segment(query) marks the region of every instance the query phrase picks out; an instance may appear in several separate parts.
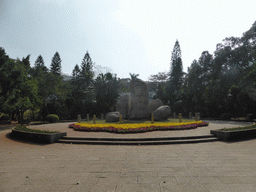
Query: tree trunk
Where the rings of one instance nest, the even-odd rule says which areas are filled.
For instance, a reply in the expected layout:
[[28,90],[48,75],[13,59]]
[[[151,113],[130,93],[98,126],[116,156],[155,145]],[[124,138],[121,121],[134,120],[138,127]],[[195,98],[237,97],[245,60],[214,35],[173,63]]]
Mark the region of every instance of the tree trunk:
[[23,118],[24,111],[22,109],[20,113],[21,121],[25,120]]
[[33,109],[31,109],[32,113],[32,120],[36,119],[35,118],[35,113]]
[[17,110],[17,113],[16,111],[18,118],[18,123],[21,123],[21,118],[19,110]]

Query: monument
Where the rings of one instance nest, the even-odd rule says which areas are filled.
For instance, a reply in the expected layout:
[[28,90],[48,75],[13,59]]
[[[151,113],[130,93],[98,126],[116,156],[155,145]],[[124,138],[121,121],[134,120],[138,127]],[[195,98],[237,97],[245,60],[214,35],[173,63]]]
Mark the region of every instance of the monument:
[[[138,119],[136,120],[143,119],[148,119],[150,118],[150,114],[154,114],[155,116],[155,120],[166,120],[170,115],[171,110],[169,106],[164,106],[163,102],[159,99],[149,101],[149,92],[147,86],[147,84],[143,81],[139,79],[133,79],[130,83],[130,93],[123,93],[119,98],[116,105],[116,113],[115,114],[111,113],[107,116],[111,117],[107,120],[110,121],[117,121],[117,115],[118,113],[122,114],[122,118],[125,119]],[[116,119],[114,120],[111,119]]]
[[139,79],[134,79],[136,80],[132,80],[130,84],[131,96],[131,107],[129,113],[129,118],[132,119],[148,119],[150,116],[149,109],[148,111],[149,99],[149,94],[148,89],[146,83]]

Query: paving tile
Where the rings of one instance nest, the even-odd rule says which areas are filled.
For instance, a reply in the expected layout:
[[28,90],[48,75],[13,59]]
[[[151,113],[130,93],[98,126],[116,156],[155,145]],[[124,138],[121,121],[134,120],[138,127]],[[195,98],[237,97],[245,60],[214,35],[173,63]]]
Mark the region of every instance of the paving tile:
[[58,181],[58,185],[74,185],[82,183],[97,183],[98,179],[99,178],[89,178],[90,174],[91,173],[71,173],[66,175],[62,176],[64,175],[60,175],[58,176],[62,178],[62,179],[59,183]]
[[222,166],[223,167],[217,166],[219,167],[205,167],[211,172],[218,172],[227,171],[225,172],[232,171],[237,172],[244,171],[244,169],[240,166],[232,166],[234,167]]
[[242,183],[243,183],[250,184],[248,183],[255,184],[256,182],[256,176],[240,176],[240,179]]
[[256,189],[255,185],[251,184],[221,184],[210,183],[206,184],[202,184],[211,192],[212,191],[216,192],[214,191],[228,191],[237,192],[235,191],[239,192],[243,191],[250,192],[255,192],[256,190]]
[[92,191],[115,191],[116,188],[118,184],[121,184],[120,179],[118,174],[111,174],[107,175],[99,177],[99,179],[97,183],[93,188],[92,186]]
[[91,187],[90,191],[95,192],[93,191],[98,192],[99,190],[99,192],[103,191],[101,192],[115,192],[117,187],[117,184],[109,183],[103,185],[99,184],[95,185]]
[[187,170],[183,171],[179,171],[175,172],[177,171],[171,172],[158,172],[158,176],[162,177],[166,177],[181,176],[198,176],[195,172],[191,171],[186,171]]
[[[230,143],[220,142],[177,145],[139,146],[117,146],[77,145],[61,144],[57,143],[50,145],[39,145],[23,143],[7,139],[3,133],[8,133],[3,131],[0,134],[0,191],[114,191],[226,191],[255,191],[256,184],[256,160],[255,148],[256,140],[251,140],[243,142]],[[209,127],[199,128],[191,131],[173,132],[154,132],[141,134],[125,135],[128,137],[134,137],[183,136],[199,134],[209,134],[209,130],[216,127],[210,125]],[[75,132],[78,136],[109,137],[124,137],[121,135],[106,133],[83,133]],[[51,125],[58,127],[66,124],[60,124],[56,125]],[[74,134],[72,130],[68,130],[70,135]]]
[[256,183],[256,176],[221,176],[217,178],[223,183],[232,184],[239,184],[237,183],[246,184],[252,184]]
[[137,171],[137,166],[132,164],[121,162],[123,163],[109,164],[109,163],[104,165],[103,170],[102,168],[102,172],[122,172],[133,171]]
[[201,175],[198,183],[202,184],[207,183],[216,183],[216,184],[220,183],[221,184],[222,183],[220,179],[218,177],[212,176],[204,176],[202,177]]
[[177,179],[178,184],[182,184],[185,183],[193,186],[198,184],[200,179],[201,179],[200,177],[196,176],[175,176],[176,181]]
[[89,192],[93,192],[92,188],[96,185],[94,184],[88,183],[84,184],[83,183],[76,185],[72,185],[70,190],[69,188],[69,192],[76,192],[80,191],[83,192],[81,191]]
[[105,165],[103,164],[93,164],[89,167],[89,171],[92,172],[97,172],[95,173],[100,172],[101,172],[103,168]]
[[59,185],[53,188],[54,190],[51,191],[58,192],[69,192],[73,186],[71,184],[70,186],[64,185]]
[[176,192],[181,192],[182,190],[182,186],[177,184],[169,183],[162,184],[161,182],[160,186],[161,192],[171,192],[169,191]]
[[143,177],[139,176],[138,179],[138,183],[155,183],[155,184],[163,182],[161,183],[168,183],[166,182],[170,183],[177,184],[177,179],[176,181],[175,177]]
[[120,177],[139,177],[137,176],[144,177],[157,177],[157,172],[153,172],[145,171],[144,172],[140,171],[135,171],[133,172],[124,172],[120,173]]
[[162,183],[160,184],[161,192],[171,192],[169,191],[176,192],[181,192],[179,191],[186,192],[207,192],[209,191],[205,186],[201,185],[197,185],[181,184],[172,184],[166,183],[162,184]]
[[117,185],[116,192],[160,192],[160,185],[158,184],[150,184],[146,183],[142,184],[138,183],[139,184],[123,184]]
[[143,167],[138,167],[138,171],[144,171],[142,172],[147,171],[153,171],[162,172],[160,171],[167,172],[173,172],[173,168],[167,167],[169,168],[159,167],[147,167],[149,168]]
[[181,185],[179,185],[181,189],[182,192],[209,192],[209,190],[202,184],[192,185],[185,183]]

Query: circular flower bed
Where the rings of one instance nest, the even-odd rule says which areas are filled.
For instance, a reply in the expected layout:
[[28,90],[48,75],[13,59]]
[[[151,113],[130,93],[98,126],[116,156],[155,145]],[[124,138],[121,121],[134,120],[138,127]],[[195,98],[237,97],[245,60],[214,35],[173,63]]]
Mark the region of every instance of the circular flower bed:
[[198,122],[178,123],[160,123],[148,124],[144,123],[130,124],[98,124],[80,123],[70,124],[68,128],[72,128],[77,131],[91,131],[95,132],[98,131],[116,133],[138,133],[150,131],[163,130],[181,130],[194,129],[198,127],[204,126],[208,126],[209,122],[196,121]]

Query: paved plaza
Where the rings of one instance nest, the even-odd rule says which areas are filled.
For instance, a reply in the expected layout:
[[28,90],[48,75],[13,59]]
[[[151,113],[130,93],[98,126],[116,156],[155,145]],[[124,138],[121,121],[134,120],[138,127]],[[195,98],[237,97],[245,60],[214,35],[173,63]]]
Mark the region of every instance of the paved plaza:
[[[256,139],[230,143],[219,141],[206,143],[147,146],[91,145],[65,144],[57,143],[44,145],[19,141],[10,138],[9,134],[12,130],[8,129],[0,131],[0,191],[71,191],[102,192],[106,191],[115,192],[127,191],[132,192],[151,191],[155,192],[178,191],[256,191]],[[136,134],[125,134],[125,137],[159,137],[163,136],[170,137],[198,135],[205,135],[210,134],[210,130],[226,127],[235,127],[249,123],[226,122],[210,121],[209,127],[200,127],[194,130],[178,131],[160,131]],[[31,126],[31,128],[65,131],[68,136],[91,137],[124,137],[122,134],[77,132],[68,128],[68,123],[58,123],[45,125]]]

